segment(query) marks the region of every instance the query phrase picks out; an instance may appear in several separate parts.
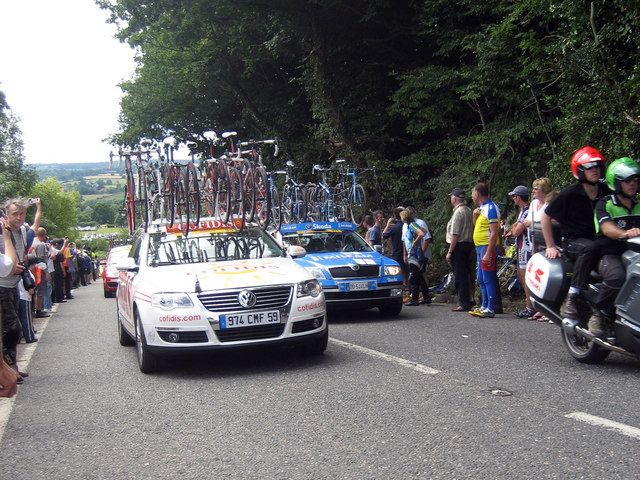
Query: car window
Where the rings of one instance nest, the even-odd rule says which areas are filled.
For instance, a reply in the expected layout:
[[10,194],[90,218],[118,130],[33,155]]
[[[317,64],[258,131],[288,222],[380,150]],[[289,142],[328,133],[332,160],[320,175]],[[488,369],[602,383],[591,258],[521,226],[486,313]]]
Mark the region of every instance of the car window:
[[151,235],[147,261],[150,266],[173,264],[215,262],[234,260],[263,258],[283,256],[283,251],[274,240],[259,229],[250,228],[239,232],[190,233],[188,237],[161,234]]
[[128,256],[134,258],[136,265],[140,265],[140,257],[139,259],[141,245],[142,243],[142,237],[138,237],[132,246]]
[[352,231],[345,231],[341,232],[315,232],[287,235],[282,238],[289,245],[302,246],[309,253],[324,253],[340,251],[349,251],[368,252],[373,251],[372,247],[359,235]]

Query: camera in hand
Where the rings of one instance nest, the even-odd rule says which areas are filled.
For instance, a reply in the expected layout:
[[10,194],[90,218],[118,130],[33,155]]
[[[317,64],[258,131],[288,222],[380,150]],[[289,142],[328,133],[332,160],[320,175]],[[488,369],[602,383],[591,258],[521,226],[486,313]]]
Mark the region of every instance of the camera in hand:
[[21,265],[26,268],[20,274],[22,279],[23,285],[23,286],[27,291],[31,289],[35,288],[35,281],[31,275],[27,267],[24,263],[25,262],[20,262],[20,266]]

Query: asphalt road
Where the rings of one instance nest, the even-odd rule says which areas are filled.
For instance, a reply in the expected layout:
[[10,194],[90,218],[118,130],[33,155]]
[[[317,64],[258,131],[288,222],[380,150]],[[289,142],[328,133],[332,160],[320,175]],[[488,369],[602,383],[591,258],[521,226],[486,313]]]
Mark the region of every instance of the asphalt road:
[[121,347],[116,338],[115,299],[103,299],[100,283],[76,291],[76,299],[62,305],[42,329],[28,366],[31,374],[13,401],[0,399],[0,447],[2,454],[2,479],[155,479],[290,478],[294,479],[485,478],[640,478],[640,414],[638,388],[640,362],[613,353],[600,367],[578,364],[565,352],[557,326],[517,319],[508,313],[488,320],[450,312],[450,305],[406,307],[396,319],[381,318],[376,311],[330,317],[330,344],[324,356],[310,358],[272,349],[172,359],[163,372],[145,376],[138,371],[134,347]]

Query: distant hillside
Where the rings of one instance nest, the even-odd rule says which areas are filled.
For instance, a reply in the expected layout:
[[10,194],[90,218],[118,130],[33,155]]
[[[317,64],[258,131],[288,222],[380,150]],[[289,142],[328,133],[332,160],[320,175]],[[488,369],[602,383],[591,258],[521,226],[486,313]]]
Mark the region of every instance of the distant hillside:
[[35,164],[29,165],[35,168],[39,180],[43,180],[50,177],[55,177],[61,182],[74,180],[78,180],[86,176],[97,175],[108,173],[123,173],[125,169],[123,164],[119,169],[117,161],[114,162],[113,169],[109,170],[109,161],[105,162],[83,163]]

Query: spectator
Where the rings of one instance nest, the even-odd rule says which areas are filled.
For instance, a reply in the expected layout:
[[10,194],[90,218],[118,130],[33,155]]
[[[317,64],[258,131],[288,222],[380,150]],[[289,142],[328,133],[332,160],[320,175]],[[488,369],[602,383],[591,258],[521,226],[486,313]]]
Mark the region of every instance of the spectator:
[[373,225],[373,219],[372,215],[365,215],[362,225],[365,229],[366,231],[365,235],[365,239],[367,243],[371,244],[369,240],[369,232]]
[[[31,300],[34,293],[34,289],[27,290],[25,289],[22,281],[18,281],[19,299],[19,306],[18,310],[22,331],[22,337],[24,338],[26,343],[32,343],[37,341],[32,321],[32,311]],[[30,271],[29,273],[33,279],[33,275]],[[38,268],[34,264],[33,269]],[[22,376],[26,376],[23,372]]]
[[530,209],[529,200],[529,192],[526,186],[520,185],[508,194],[513,197],[514,202],[519,208],[518,216],[512,228],[512,235],[515,237],[516,241],[518,255],[517,260],[517,277],[525,293],[526,301],[526,305],[523,310],[513,313],[520,318],[528,318],[533,316],[535,312],[531,303],[528,290],[525,283],[525,274],[527,262],[531,256],[533,247],[532,235],[530,230],[526,225],[526,218]]
[[[22,279],[21,275],[25,268],[24,263],[27,258],[27,229],[25,225],[25,219],[28,203],[23,199],[16,198],[6,202],[5,209],[7,217],[6,228],[3,228],[3,234],[0,238],[0,253],[7,253],[13,247],[16,260],[11,274],[0,278],[0,305],[2,310],[3,324],[2,332],[3,340],[3,354],[6,362],[12,366],[18,374],[18,383],[22,383],[24,376],[18,371],[17,362],[17,345],[21,335],[21,325],[18,310],[19,306],[17,285]],[[40,213],[40,203],[38,199],[38,218]]]
[[[75,243],[71,243],[66,247],[62,249],[63,256],[64,258],[63,263],[64,273],[65,271],[64,280],[64,290],[67,301],[74,298],[71,292],[72,280],[74,269],[73,271],[73,266],[72,259],[76,254],[76,248]],[[64,238],[67,240],[67,237]]]
[[64,266],[64,251],[67,247],[68,239],[62,240],[59,239],[54,241],[55,246],[52,250],[54,269],[54,296],[53,303],[63,303],[67,301],[64,299],[65,279],[66,274]]
[[[15,270],[17,263],[16,253],[11,240],[11,235],[5,218],[0,219],[2,230],[2,236],[5,246],[4,253],[0,253],[0,279],[10,276]],[[17,391],[17,385],[18,375],[15,370],[5,362],[4,357],[4,349],[2,339],[4,335],[0,335],[0,352],[3,352],[0,356],[0,397],[12,397]],[[0,330],[4,333],[4,312],[0,312]]]
[[[36,312],[35,317],[38,318],[48,317],[49,313],[43,312],[43,306],[44,300],[49,290],[48,285],[49,281],[48,268],[43,268],[41,274],[40,282],[37,286],[35,292],[35,304]],[[48,254],[48,249],[46,245],[46,230],[40,226],[36,233],[36,237],[33,243],[30,258],[38,259],[46,267],[46,261]]]
[[[427,303],[428,295],[428,286],[422,274],[426,266],[427,261],[423,245],[423,239],[428,233],[416,223],[413,213],[409,209],[405,209],[401,214],[402,222],[407,225],[407,237],[408,241],[407,254],[407,262],[410,270],[409,279],[411,287],[411,300],[404,305],[411,306],[416,306],[423,303]],[[423,300],[419,300],[420,291],[422,292]]]
[[380,247],[382,250],[382,240],[381,223],[384,217],[382,211],[376,210],[373,214],[373,224],[370,228],[368,232],[368,240],[369,244],[375,248],[378,244]]
[[[421,271],[424,282],[427,286],[427,293],[428,291],[428,278],[426,272],[426,265],[432,254],[430,244],[432,237],[429,228],[424,220],[416,217],[415,210],[411,205],[407,209],[411,217],[411,221],[416,223],[425,233],[425,235],[422,240],[422,249],[425,255],[424,267]],[[410,242],[408,229],[408,225],[404,222],[403,227],[403,237],[406,249],[405,250],[405,258],[408,265],[408,254],[410,250]],[[422,303],[431,303],[431,298],[427,295],[419,300]],[[411,290],[411,283],[409,286]]]
[[55,271],[53,263],[53,259],[52,246],[49,240],[49,238],[47,235],[45,244],[46,248],[46,258],[45,262],[47,266],[47,293],[44,298],[42,307],[43,311],[51,312],[52,310],[53,291],[54,273]]
[[87,285],[91,284],[92,277],[91,268],[91,264],[92,264],[89,252],[84,249],[82,256],[79,261],[79,263],[82,263],[85,282]]
[[490,199],[487,186],[483,183],[479,183],[472,189],[472,198],[477,207],[473,212],[473,218],[474,226],[473,239],[476,246],[477,264],[477,280],[481,287],[482,303],[478,309],[472,310],[471,314],[482,318],[495,316],[496,289],[495,274],[495,264],[500,224],[500,212],[496,204]]
[[403,209],[401,206],[393,210],[393,216],[388,220],[382,235],[383,239],[390,239],[392,248],[391,254],[391,258],[398,262],[401,268],[403,279],[403,286],[407,288],[408,268],[404,259],[404,245],[402,237],[403,223],[401,220],[400,215]]
[[459,305],[451,310],[455,312],[470,311],[473,306],[471,300],[473,295],[470,291],[469,272],[469,256],[473,249],[473,215],[471,209],[465,204],[464,200],[465,194],[461,188],[454,188],[450,195],[451,204],[454,206],[452,216],[447,225],[446,236],[446,242],[450,245],[445,259],[451,263],[458,299]]
[[[530,232],[534,232],[536,224],[540,224],[541,217],[547,204],[545,199],[548,194],[552,192],[552,185],[550,180],[545,177],[535,179],[532,185],[533,189],[533,199],[531,202],[526,218],[521,222]],[[536,320],[542,322],[547,320],[541,312],[535,312],[533,316],[528,317],[528,320]],[[544,250],[544,245],[536,245],[535,240],[535,236],[533,236],[533,246],[532,253],[536,253]],[[523,288],[526,288],[526,284],[523,284]]]

